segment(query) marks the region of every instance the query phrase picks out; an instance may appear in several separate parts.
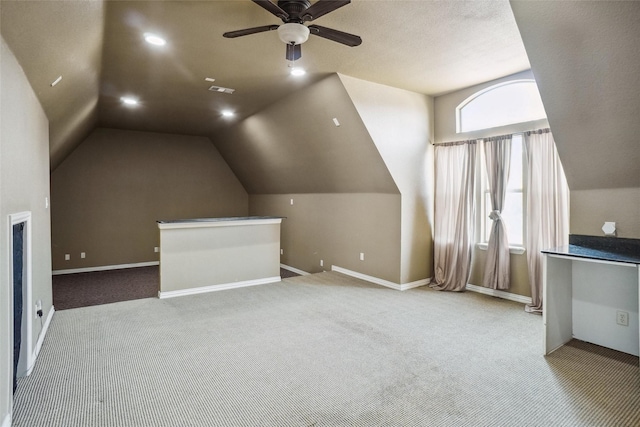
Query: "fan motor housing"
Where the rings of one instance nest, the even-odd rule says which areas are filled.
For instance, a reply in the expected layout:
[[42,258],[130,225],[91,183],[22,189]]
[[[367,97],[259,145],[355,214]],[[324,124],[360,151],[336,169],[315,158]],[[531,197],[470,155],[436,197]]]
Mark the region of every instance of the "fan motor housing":
[[286,22],[301,22],[300,14],[310,7],[311,3],[307,0],[279,0],[277,4],[281,9],[285,11],[289,14],[289,18]]

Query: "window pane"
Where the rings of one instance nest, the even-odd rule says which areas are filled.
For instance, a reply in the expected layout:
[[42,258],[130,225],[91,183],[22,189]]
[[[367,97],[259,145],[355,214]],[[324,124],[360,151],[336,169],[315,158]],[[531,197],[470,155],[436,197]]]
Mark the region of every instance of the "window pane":
[[503,219],[507,228],[507,234],[510,245],[523,245],[523,196],[521,192],[508,192],[505,199],[505,205],[502,214]]
[[505,84],[501,84],[482,92],[475,97],[458,107],[458,132],[465,132],[524,122],[547,118],[535,81],[516,81]]

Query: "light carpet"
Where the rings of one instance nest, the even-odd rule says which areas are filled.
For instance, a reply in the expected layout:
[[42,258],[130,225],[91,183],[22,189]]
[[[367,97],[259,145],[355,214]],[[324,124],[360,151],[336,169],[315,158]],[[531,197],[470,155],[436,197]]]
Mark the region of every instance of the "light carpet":
[[14,409],[14,426],[372,426],[636,426],[640,424],[640,376],[637,358],[577,341],[543,358],[541,316],[525,313],[521,304],[472,293],[450,293],[421,288],[401,292],[377,286],[336,273],[328,272],[286,279],[279,283],[162,300],[152,298],[56,312],[32,376],[19,380]]

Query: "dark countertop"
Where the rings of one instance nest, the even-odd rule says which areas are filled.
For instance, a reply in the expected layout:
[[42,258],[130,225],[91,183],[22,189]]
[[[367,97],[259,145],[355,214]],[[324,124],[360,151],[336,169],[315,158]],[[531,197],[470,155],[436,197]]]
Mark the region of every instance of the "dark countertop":
[[160,224],[168,224],[191,223],[214,222],[229,221],[239,221],[254,220],[277,219],[284,219],[287,217],[269,216],[249,216],[245,217],[231,217],[209,218],[178,219],[176,220],[158,220],[157,223]]
[[554,255],[560,255],[581,258],[636,264],[640,264],[640,239],[634,239],[610,237],[575,235],[569,235],[569,245],[567,246],[542,250],[543,253]]

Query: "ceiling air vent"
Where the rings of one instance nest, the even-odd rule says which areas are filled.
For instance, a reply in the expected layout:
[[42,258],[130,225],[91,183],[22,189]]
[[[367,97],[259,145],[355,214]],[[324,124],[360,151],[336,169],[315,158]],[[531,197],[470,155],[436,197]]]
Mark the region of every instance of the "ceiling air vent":
[[209,91],[222,93],[233,94],[235,90],[235,89],[226,88],[213,85],[214,86],[209,87]]

